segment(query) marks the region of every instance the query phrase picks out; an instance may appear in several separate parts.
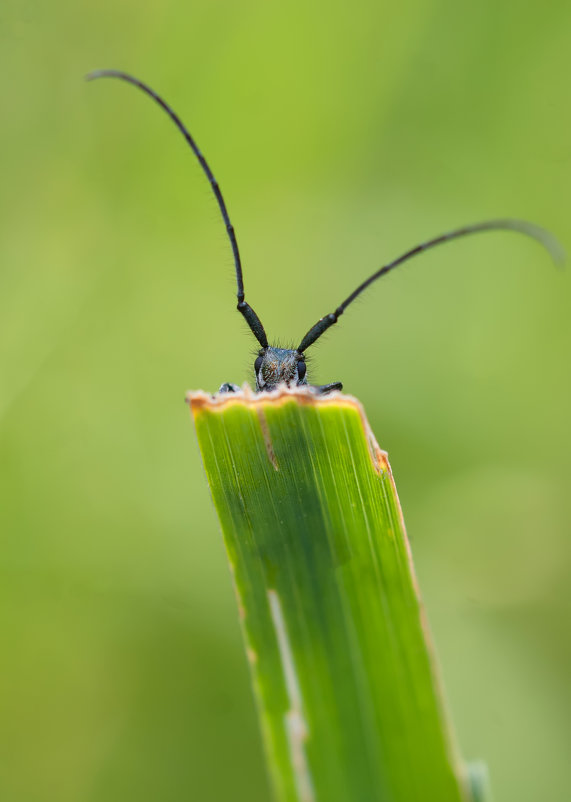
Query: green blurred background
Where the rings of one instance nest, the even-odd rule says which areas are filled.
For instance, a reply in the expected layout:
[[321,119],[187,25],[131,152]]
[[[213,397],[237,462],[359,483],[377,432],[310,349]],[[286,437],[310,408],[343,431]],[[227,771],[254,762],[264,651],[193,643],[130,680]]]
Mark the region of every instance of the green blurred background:
[[[224,190],[243,254],[247,295],[272,337],[294,342],[381,263],[419,241],[466,222],[504,215],[528,218],[553,230],[568,248],[571,171],[571,8],[566,1],[459,4],[451,0],[316,2],[26,2],[7,0],[0,11],[0,64],[3,77],[0,206],[0,489],[1,570],[0,795],[2,802],[267,801],[269,793],[226,559],[184,398],[185,390],[250,379],[254,343],[235,309],[233,267],[228,242],[207,183],[179,134],[159,110],[134,89],[116,82],[83,83],[84,72],[104,66],[129,70],[163,93],[195,134]],[[313,380],[340,381],[364,402],[378,440],[390,452],[463,755],[487,759],[497,801],[569,799],[571,557],[570,276],[553,268],[539,246],[513,234],[490,234],[438,249],[382,280],[314,350]]]

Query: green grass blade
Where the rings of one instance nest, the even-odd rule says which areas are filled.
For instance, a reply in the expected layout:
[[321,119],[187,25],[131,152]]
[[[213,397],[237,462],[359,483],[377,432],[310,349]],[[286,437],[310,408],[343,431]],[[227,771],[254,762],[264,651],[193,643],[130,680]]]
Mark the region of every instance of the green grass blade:
[[206,472],[220,520],[235,584],[267,754],[278,800],[290,802],[427,802],[454,802],[471,798],[467,778],[455,755],[444,710],[396,490],[386,455],[374,441],[359,403],[347,396],[316,398],[306,391],[286,391],[263,396],[231,395],[214,399],[199,393],[189,396]]
[[468,780],[471,793],[471,802],[492,802],[487,765],[480,761],[472,761],[467,766]]

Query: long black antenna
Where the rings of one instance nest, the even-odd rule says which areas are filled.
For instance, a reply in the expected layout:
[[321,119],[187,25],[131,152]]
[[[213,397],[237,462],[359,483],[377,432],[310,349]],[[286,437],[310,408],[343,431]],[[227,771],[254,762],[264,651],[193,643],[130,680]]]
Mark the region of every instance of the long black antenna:
[[499,219],[466,226],[444,234],[423,243],[406,252],[393,261],[382,267],[367,279],[332,313],[322,318],[307,332],[297,350],[301,354],[310,346],[330,327],[335,324],[347,307],[366,289],[376,280],[409,259],[418,254],[440,244],[471,234],[495,230],[503,230],[519,232],[539,242],[549,253],[555,263],[562,263],[564,259],[564,252],[556,238],[543,228],[528,222],[514,219]]
[[164,100],[147,85],[134,77],[121,71],[111,70],[98,70],[88,74],[85,79],[89,81],[101,78],[116,78],[136,86],[153,99],[168,115],[182,134],[196,156],[210,184],[218,203],[232,248],[236,272],[238,309],[244,317],[250,328],[260,344],[264,348],[268,346],[267,337],[263,325],[255,312],[245,301],[243,277],[240,255],[236,238],[220,188],[207,162],[190,133],[177,115]]

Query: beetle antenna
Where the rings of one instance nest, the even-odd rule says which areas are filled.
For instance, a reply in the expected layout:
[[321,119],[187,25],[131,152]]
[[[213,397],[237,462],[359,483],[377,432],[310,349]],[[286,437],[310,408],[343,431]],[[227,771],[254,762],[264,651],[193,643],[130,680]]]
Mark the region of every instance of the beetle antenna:
[[564,260],[564,251],[557,239],[548,231],[532,223],[515,219],[498,219],[466,226],[444,234],[420,244],[403,254],[393,261],[383,266],[362,283],[335,311],[322,318],[307,332],[297,350],[302,353],[336,322],[350,304],[376,280],[401,264],[420,253],[436,246],[467,235],[494,230],[514,231],[525,235],[535,240],[547,250],[556,264],[562,264]]
[[252,308],[245,302],[243,276],[240,255],[234,229],[231,223],[223,196],[219,186],[207,162],[190,133],[177,115],[164,100],[147,85],[130,75],[121,71],[111,70],[98,70],[88,74],[85,79],[89,81],[101,78],[117,78],[137,87],[153,99],[168,115],[182,134],[197,158],[209,182],[218,203],[230,242],[232,248],[235,266],[237,288],[238,310],[244,317],[248,325],[262,347],[268,347],[267,337],[263,326],[259,318]]

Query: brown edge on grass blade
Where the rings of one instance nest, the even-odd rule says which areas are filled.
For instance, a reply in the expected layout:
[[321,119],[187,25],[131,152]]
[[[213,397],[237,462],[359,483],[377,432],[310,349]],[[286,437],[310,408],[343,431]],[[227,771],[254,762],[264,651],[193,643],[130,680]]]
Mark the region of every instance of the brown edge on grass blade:
[[373,467],[378,474],[388,472],[392,476],[387,453],[380,448],[371,429],[360,401],[355,397],[337,392],[322,396],[318,395],[308,387],[289,388],[285,385],[270,393],[264,392],[256,393],[245,383],[240,392],[211,395],[203,391],[189,391],[185,397],[195,418],[203,409],[212,412],[220,412],[235,404],[245,405],[257,411],[269,458],[275,469],[279,469],[272,445],[263,408],[268,405],[279,406],[294,398],[300,403],[315,406],[323,405],[346,406],[357,411],[361,419]]

